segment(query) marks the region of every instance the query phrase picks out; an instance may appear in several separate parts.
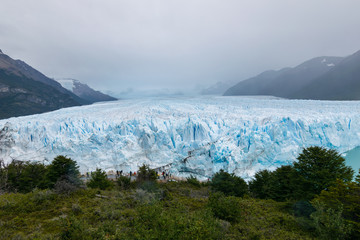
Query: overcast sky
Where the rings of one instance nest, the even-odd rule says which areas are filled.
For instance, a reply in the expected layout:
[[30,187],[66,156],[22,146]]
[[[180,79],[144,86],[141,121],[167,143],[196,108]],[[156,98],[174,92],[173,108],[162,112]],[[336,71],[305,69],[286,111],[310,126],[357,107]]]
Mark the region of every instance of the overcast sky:
[[208,86],[218,81],[241,80],[252,76],[269,69],[277,69],[288,66],[294,66],[313,57],[327,55],[346,56],[360,49],[360,0],[354,0],[207,0],[30,0],[1,0],[0,9],[0,50],[16,59],[21,59],[50,77],[59,78],[64,77],[75,78],[95,88],[103,90],[121,91],[128,88],[141,89],[170,88],[191,89],[198,85]]

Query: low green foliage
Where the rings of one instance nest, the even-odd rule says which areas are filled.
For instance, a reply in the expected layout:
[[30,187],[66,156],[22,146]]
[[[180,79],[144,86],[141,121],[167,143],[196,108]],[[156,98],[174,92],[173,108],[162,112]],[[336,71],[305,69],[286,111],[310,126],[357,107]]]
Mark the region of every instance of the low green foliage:
[[351,236],[355,239],[360,238],[360,186],[353,182],[343,182],[342,180],[338,179],[335,184],[335,185],[330,187],[328,191],[322,191],[320,195],[316,197],[313,201],[316,204],[320,203],[326,211],[330,211],[329,209],[333,209],[331,211],[341,211],[341,215],[350,226],[352,226],[352,231]]
[[15,193],[4,194],[0,196],[0,226],[1,238],[10,239],[17,237],[33,239],[257,239],[308,239],[314,236],[302,228],[290,213],[286,212],[281,204],[273,201],[263,200],[247,199],[215,193],[209,198],[209,186],[194,187],[185,182],[169,182],[167,183],[159,183],[155,192],[149,192],[139,188],[119,191],[115,189],[102,191],[90,189],[83,190],[81,189],[68,195],[59,195],[50,190],[38,190],[27,194]]
[[191,175],[191,176],[186,178],[186,182],[191,185],[195,187],[199,187],[197,188],[201,187],[201,184],[199,180],[195,177]]
[[130,189],[131,185],[131,178],[126,176],[120,175],[117,179],[117,181],[116,181],[119,187],[124,190]]
[[209,206],[215,217],[231,222],[238,222],[241,217],[241,210],[239,207],[239,203],[240,199],[236,197],[232,196],[227,197],[223,194],[219,192],[210,195],[209,200],[208,206]]
[[152,169],[150,169],[148,165],[143,164],[139,169],[137,173],[137,180],[138,182],[151,181],[156,181],[157,178],[156,171]]
[[346,222],[342,216],[342,205],[340,204],[337,210],[330,208],[326,208],[322,202],[314,201],[313,205],[317,211],[311,214],[311,218],[314,220],[314,224],[317,231],[321,239],[330,239],[339,240],[346,239],[351,231],[350,225]]

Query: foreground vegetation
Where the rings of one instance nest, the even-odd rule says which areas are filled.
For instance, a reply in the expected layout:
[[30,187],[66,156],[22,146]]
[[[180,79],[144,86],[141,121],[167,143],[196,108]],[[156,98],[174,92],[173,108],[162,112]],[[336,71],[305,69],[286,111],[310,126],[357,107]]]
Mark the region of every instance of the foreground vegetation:
[[258,172],[248,184],[241,178],[223,171],[217,172],[209,183],[201,183],[193,176],[182,182],[157,182],[155,172],[144,165],[138,171],[137,181],[131,182],[128,177],[121,176],[114,182],[107,179],[105,172],[99,169],[92,173],[86,187],[79,178],[76,162],[63,156],[58,156],[48,167],[38,163],[13,162],[0,168],[0,188],[2,192],[0,196],[0,239],[359,239],[360,219],[360,174],[352,181],[353,170],[344,165],[344,160],[336,151],[315,147],[310,147],[302,152],[294,166],[283,166],[272,172],[266,170]]

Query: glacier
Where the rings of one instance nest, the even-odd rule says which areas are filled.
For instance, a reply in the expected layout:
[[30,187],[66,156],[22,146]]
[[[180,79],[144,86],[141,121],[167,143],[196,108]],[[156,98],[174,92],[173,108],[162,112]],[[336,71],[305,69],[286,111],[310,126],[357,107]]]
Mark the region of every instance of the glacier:
[[261,169],[274,169],[279,166],[291,164],[304,147],[315,145],[334,149],[344,153],[360,146],[360,101],[330,101],[290,100],[274,98],[231,97],[207,96],[205,97],[178,97],[135,99],[100,103],[86,106],[66,108],[42,114],[0,120],[0,159],[9,162],[14,159],[18,160],[41,161],[48,164],[56,155],[65,155],[77,161],[81,172],[88,172],[100,168],[108,171],[112,170],[135,171],[143,164],[149,164],[151,168],[166,169],[174,175],[181,176],[193,175],[205,179],[222,169],[248,179]]

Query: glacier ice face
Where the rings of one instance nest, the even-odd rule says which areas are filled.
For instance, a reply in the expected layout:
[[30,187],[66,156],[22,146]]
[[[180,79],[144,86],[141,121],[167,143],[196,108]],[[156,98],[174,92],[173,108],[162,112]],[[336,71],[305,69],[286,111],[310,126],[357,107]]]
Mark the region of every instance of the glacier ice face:
[[360,102],[356,101],[346,102],[324,101],[287,100],[263,98],[235,97],[185,97],[181,98],[153,98],[101,103],[88,106],[74,107],[43,114],[0,120],[0,158],[8,162],[12,159],[49,161],[58,155],[66,155],[77,161],[82,172],[93,171],[97,167],[107,170],[135,171],[144,163],[154,168],[165,167],[174,174],[181,176],[192,174],[205,179],[222,168],[245,178],[253,176],[256,171],[266,168],[273,169],[281,165],[292,163],[303,147],[314,145],[336,149],[340,152],[345,152],[360,146]]

